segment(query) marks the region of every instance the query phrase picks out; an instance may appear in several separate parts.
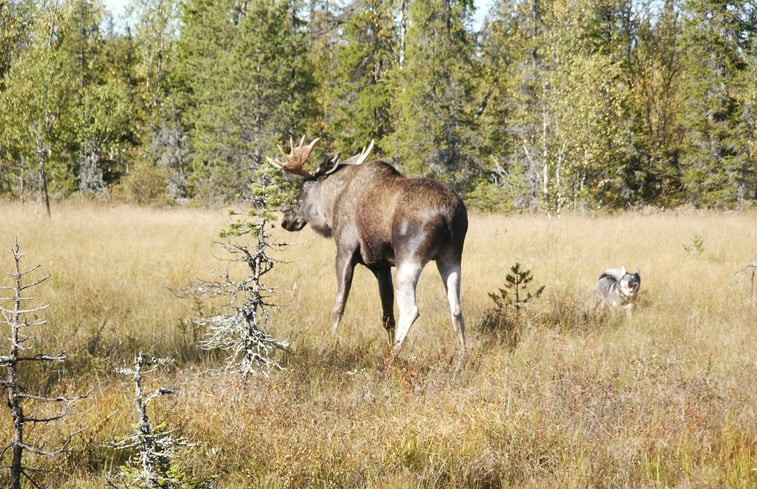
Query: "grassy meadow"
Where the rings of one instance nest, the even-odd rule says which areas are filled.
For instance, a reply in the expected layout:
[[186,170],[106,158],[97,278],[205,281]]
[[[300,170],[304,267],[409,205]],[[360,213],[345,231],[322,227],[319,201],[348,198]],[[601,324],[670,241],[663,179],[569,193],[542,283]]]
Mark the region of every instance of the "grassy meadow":
[[[191,320],[220,306],[179,298],[172,292],[197,279],[214,278],[227,267],[214,243],[229,218],[224,210],[168,209],[68,204],[54,206],[51,220],[38,208],[0,203],[0,271],[13,271],[11,249],[17,237],[28,267],[39,264],[52,277],[33,293],[51,307],[43,313],[48,324],[32,329],[35,353],[68,352],[66,363],[26,371],[30,391],[72,395],[92,390],[72,417],[30,430],[29,441],[53,448],[77,429],[69,452],[52,459],[26,454],[26,463],[45,470],[33,475],[42,488],[108,488],[107,476],[127,458],[107,445],[132,433],[136,420],[133,383],[113,369],[131,365],[138,350],[177,360],[175,368],[147,377],[149,388],[176,387],[180,393],[154,401],[151,416],[197,444],[179,459],[186,473],[217,477],[216,488],[757,488],[757,304],[750,302],[749,273],[738,273],[757,256],[757,213],[648,212],[606,216],[472,216],[463,262],[463,303],[470,354],[462,367],[457,366],[458,344],[449,320],[445,296],[435,266],[426,267],[418,288],[419,316],[397,361],[388,362],[389,344],[380,322],[380,306],[374,278],[364,267],[357,270],[338,340],[329,333],[335,291],[334,244],[305,230],[295,235],[275,229],[274,238],[291,244],[275,254],[282,260],[264,280],[276,288],[273,300],[278,306],[268,324],[269,334],[290,344],[291,353],[278,358],[286,368],[242,383],[235,373],[219,373],[224,353],[202,351],[196,346],[204,331]],[[533,273],[532,289],[544,284],[545,292],[520,315],[515,345],[494,340],[476,327],[494,304],[488,295],[504,285],[506,272],[517,262]],[[642,273],[640,304],[632,317],[598,314],[591,308],[592,288],[603,268],[623,266]],[[0,406],[0,438],[5,446],[11,438],[10,413]],[[0,334],[0,356],[8,351],[7,332]],[[0,487],[5,485],[8,470],[2,469]],[[8,451],[0,464],[8,466]]]

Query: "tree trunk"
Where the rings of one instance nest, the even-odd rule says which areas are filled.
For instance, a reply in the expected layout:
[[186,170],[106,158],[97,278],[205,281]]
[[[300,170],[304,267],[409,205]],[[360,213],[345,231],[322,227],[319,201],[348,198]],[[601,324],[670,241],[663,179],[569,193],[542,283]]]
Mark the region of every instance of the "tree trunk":
[[51,218],[51,213],[46,169],[46,164],[48,149],[42,142],[38,142],[38,150],[37,150],[40,169],[41,185],[40,189],[42,198],[45,204],[47,216]]
[[[23,452],[23,433],[24,419],[23,408],[16,397],[16,386],[14,383],[8,390],[9,403],[11,404],[12,415],[14,422],[13,456],[11,464],[11,489],[21,489],[21,481],[23,470],[22,460]],[[13,369],[15,372],[15,364]]]
[[48,218],[51,217],[51,212],[49,195],[47,181],[47,177],[46,168],[42,166],[41,171],[41,189],[43,198],[45,203],[46,211]]
[[18,261],[16,261],[16,286],[13,310],[9,312],[9,319],[8,323],[11,327],[11,335],[10,339],[11,345],[7,365],[8,371],[6,385],[8,406],[11,412],[14,427],[12,459],[11,464],[11,489],[21,489],[21,481],[23,470],[22,460],[24,441],[24,423],[25,419],[22,405],[18,396],[19,392],[18,358],[21,349],[20,324],[19,312],[22,308],[20,295],[22,290]]
[[21,157],[21,163],[19,181],[19,193],[21,208],[23,214],[25,203],[25,175],[26,161],[26,157]]

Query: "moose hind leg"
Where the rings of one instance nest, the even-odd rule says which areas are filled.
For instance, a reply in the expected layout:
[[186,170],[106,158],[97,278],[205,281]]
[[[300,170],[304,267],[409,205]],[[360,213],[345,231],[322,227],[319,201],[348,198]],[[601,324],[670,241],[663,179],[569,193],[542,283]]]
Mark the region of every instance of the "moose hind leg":
[[400,351],[404,341],[412,325],[419,316],[416,300],[416,287],[423,265],[419,263],[403,263],[398,265],[396,276],[397,280],[397,299],[399,311],[399,320],[394,339],[393,354],[396,356]]
[[393,310],[394,304],[394,294],[391,271],[390,267],[383,267],[379,268],[370,268],[378,282],[379,291],[381,300],[382,310],[382,323],[384,327],[389,335],[390,343],[393,339],[395,328],[395,319]]
[[461,303],[461,268],[459,262],[446,262],[440,259],[437,263],[437,267],[444,283],[448,298],[451,314],[452,324],[461,344],[463,356],[466,352],[465,333],[465,323]]

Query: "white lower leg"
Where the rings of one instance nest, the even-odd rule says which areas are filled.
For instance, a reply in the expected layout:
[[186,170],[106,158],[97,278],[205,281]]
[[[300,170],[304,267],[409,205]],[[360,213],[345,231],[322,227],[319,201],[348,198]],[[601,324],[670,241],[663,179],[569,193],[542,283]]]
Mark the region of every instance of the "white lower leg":
[[332,311],[333,316],[332,331],[333,336],[337,336],[338,332],[339,326],[343,317],[344,311],[344,306],[336,305]]
[[402,264],[397,271],[397,300],[399,312],[399,320],[395,331],[394,346],[394,353],[398,353],[412,325],[418,317],[419,313],[416,302],[416,287],[418,279],[423,266],[416,264]]
[[457,266],[443,272],[450,308],[453,327],[460,341],[463,352],[464,354],[466,349],[465,342],[465,324],[461,306],[460,293],[461,274],[460,267]]

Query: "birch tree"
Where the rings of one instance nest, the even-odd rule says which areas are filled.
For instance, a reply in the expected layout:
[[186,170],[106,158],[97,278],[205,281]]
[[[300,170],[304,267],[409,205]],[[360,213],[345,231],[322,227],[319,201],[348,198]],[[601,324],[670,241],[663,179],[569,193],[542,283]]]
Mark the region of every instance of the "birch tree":
[[[16,145],[14,152],[19,171],[20,178],[26,182],[28,169],[38,178],[36,184],[49,217],[50,213],[50,179],[57,186],[63,185],[70,173],[61,157],[62,149],[61,141],[62,121],[66,116],[72,95],[76,87],[73,80],[70,61],[60,49],[61,42],[60,33],[64,11],[53,6],[43,10],[41,18],[34,26],[30,46],[22,52],[12,65],[7,75],[1,101],[3,122],[15,128],[14,138]],[[22,182],[19,189],[23,192],[26,187]]]

